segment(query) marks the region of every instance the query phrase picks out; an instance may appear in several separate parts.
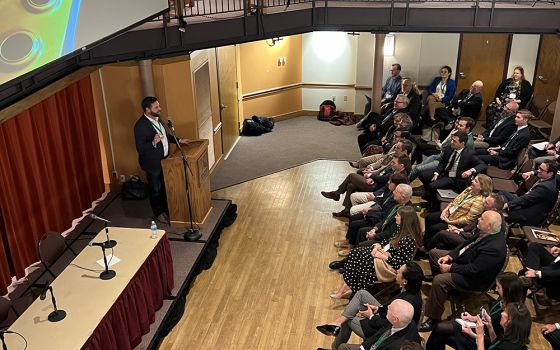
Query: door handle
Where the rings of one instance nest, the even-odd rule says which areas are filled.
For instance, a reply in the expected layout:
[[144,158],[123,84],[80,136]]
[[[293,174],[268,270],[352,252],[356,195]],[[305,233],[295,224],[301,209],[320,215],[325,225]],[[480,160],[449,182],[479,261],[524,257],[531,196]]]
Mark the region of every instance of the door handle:
[[464,72],[460,72],[459,75],[459,76],[461,79],[465,79],[466,78],[466,74]]
[[540,81],[545,82],[547,82],[547,78],[543,77],[545,76],[540,75],[537,77]]
[[223,110],[224,109],[228,107],[222,103],[220,105],[220,110]]

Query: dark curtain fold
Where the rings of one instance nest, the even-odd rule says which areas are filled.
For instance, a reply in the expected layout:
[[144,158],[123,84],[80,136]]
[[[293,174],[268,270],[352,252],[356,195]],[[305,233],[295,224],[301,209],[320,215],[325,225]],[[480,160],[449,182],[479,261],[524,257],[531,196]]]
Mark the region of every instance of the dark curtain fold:
[[81,216],[82,211],[90,207],[92,202],[102,194],[104,189],[100,151],[90,78],[86,77],[0,125],[0,201],[4,224],[0,231],[8,245],[7,250],[15,271],[9,271],[19,277],[23,276],[25,267],[37,260],[37,241],[48,230],[63,231],[69,227],[74,218]]

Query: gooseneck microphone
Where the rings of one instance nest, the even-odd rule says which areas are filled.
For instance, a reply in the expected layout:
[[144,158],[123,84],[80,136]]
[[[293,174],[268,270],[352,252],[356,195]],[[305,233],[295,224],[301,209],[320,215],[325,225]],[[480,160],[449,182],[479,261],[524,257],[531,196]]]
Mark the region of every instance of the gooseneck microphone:
[[118,243],[114,240],[109,239],[109,233],[108,224],[112,222],[111,221],[100,217],[90,212],[89,216],[90,218],[103,222],[106,235],[106,241],[104,242],[105,248],[111,248],[115,247]]

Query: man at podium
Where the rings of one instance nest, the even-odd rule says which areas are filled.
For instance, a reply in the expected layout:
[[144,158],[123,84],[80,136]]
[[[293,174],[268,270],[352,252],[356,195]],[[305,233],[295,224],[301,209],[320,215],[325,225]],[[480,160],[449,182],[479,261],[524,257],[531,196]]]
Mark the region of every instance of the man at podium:
[[[167,132],[161,120],[160,115],[162,109],[156,97],[148,96],[142,100],[143,115],[137,121],[134,127],[135,143],[139,158],[139,163],[141,167],[146,173],[149,189],[149,195],[150,203],[155,219],[162,223],[166,224],[170,224],[161,160],[166,158],[169,154],[169,143],[176,143],[174,137]],[[187,139],[179,139],[180,144],[187,144],[191,141]]]

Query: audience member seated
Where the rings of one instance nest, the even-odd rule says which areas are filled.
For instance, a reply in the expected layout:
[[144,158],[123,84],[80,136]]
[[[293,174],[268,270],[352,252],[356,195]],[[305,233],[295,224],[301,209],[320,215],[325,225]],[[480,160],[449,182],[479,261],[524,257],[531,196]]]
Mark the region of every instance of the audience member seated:
[[[477,221],[474,221],[461,228],[456,225],[448,224],[446,229],[440,231],[435,234],[432,239],[428,240],[424,239],[424,246],[427,251],[435,248],[448,250],[452,250],[472,237],[477,226]],[[504,205],[504,201],[502,196],[496,193],[492,193],[483,199],[483,211],[492,211],[501,212]],[[502,220],[502,231],[504,234],[507,227],[506,221]]]
[[553,350],[560,350],[560,323],[556,322],[558,323],[550,324],[546,324],[542,326],[541,331],[545,339],[549,342],[552,347]]
[[480,92],[483,86],[483,81],[477,80],[471,84],[470,89],[464,89],[457,95],[453,98],[448,108],[449,111],[453,119],[463,116],[470,117],[476,120],[478,117],[482,108],[483,101],[482,96]]
[[371,286],[377,281],[385,282],[394,281],[396,276],[396,272],[402,265],[412,261],[416,250],[421,244],[421,235],[418,217],[415,210],[412,206],[404,206],[396,211],[395,218],[395,231],[391,236],[382,240],[380,244],[374,244],[373,246],[357,247],[351,251],[345,264],[343,276],[345,282],[336,293],[331,294],[331,298],[336,299],[347,297],[361,289],[366,289]]
[[529,101],[533,93],[533,89],[530,83],[524,78],[524,69],[520,66],[516,66],[511,77],[503,81],[498,87],[495,94],[495,100],[488,105],[486,112],[487,120],[491,123],[493,120],[495,115],[500,112],[504,105],[511,101],[515,101],[519,106],[520,110],[526,108]]
[[[546,288],[546,296],[559,302],[560,298],[560,247],[557,246],[549,248],[537,243],[532,242],[528,244],[527,256],[525,260],[524,269],[520,271],[522,283],[526,287],[541,286]],[[541,297],[537,293],[539,303],[543,305],[551,305],[547,298]]]
[[423,240],[423,244],[426,250],[435,248],[429,244],[435,235],[440,231],[449,229],[450,226],[457,227],[463,227],[476,222],[478,218],[483,212],[483,206],[484,198],[491,194],[493,189],[491,178],[483,174],[479,174],[473,180],[471,186],[462,191],[453,201],[448,204],[444,210],[430,213],[425,217],[425,232]]
[[[467,133],[469,137],[467,141],[466,147],[473,150],[474,140],[472,134],[472,129],[475,123],[473,119],[469,117],[460,117],[455,123],[454,128],[447,137],[439,139],[442,140],[434,143],[420,142],[415,149],[411,158],[412,164],[417,163],[427,164],[437,160],[439,163],[442,153],[445,149],[450,147],[451,140],[451,136],[460,131]],[[423,163],[422,161],[422,155],[429,156]],[[429,169],[420,169],[416,172],[427,170]],[[415,179],[417,175],[413,178]]]
[[[444,304],[450,291],[454,290],[465,291],[484,291],[489,288],[504,265],[507,252],[505,237],[501,232],[502,218],[498,212],[486,211],[481,216],[478,223],[478,230],[470,239],[450,252],[433,248],[429,253],[430,266],[433,276],[432,286],[425,307],[425,315],[427,319],[420,327],[420,331],[430,331],[436,323],[440,322],[444,309]],[[432,279],[426,276],[427,281]]]
[[412,127],[412,121],[408,115],[404,113],[398,113],[393,118],[393,125],[388,128],[384,133],[380,131],[379,138],[372,140],[365,145],[365,149],[362,153],[363,157],[367,156],[384,153],[388,152],[395,143],[401,138],[409,138],[410,134],[410,130]]
[[474,146],[476,149],[481,148],[486,149],[492,146],[493,147],[497,146],[506,142],[509,137],[516,131],[517,127],[515,123],[515,116],[518,111],[518,104],[514,101],[509,101],[504,107],[502,111],[498,114],[497,119],[494,124],[487,129],[481,134],[476,137]]
[[414,147],[413,143],[409,140],[402,137],[398,137],[396,141],[389,151],[383,154],[377,154],[365,157],[360,158],[357,162],[349,161],[349,164],[353,167],[361,170],[367,168],[372,171],[378,170],[380,168],[389,164],[395,152],[405,153],[409,155],[412,153]]
[[[500,324],[501,318],[501,314],[507,305],[511,303],[521,303],[523,299],[523,291],[521,282],[516,274],[512,272],[505,272],[499,274],[496,279],[496,285],[495,289],[499,297],[496,301],[492,303],[488,311],[484,308],[483,317],[483,322],[488,325],[486,328],[487,332],[484,338],[484,344],[486,348],[490,345],[491,341],[489,333],[492,329],[496,337],[503,337],[504,330]],[[445,350],[446,345],[454,349],[473,350],[477,349],[476,339],[463,332],[461,324],[454,320],[445,321],[438,323],[434,328],[427,341],[426,348],[432,350]],[[476,317],[464,311],[461,315],[461,320],[469,322],[476,322]]]
[[385,135],[387,131],[393,124],[393,117],[400,112],[406,114],[408,110],[409,99],[400,93],[395,99],[393,103],[393,108],[386,113],[387,114],[380,115],[374,112],[369,113],[363,121],[361,125],[365,131],[358,136],[358,143],[361,154],[365,149],[365,145],[376,139],[380,139],[381,135]]
[[402,78],[400,75],[401,69],[401,65],[397,63],[391,65],[390,70],[390,75],[387,79],[382,89],[381,103],[382,105],[388,103],[393,102],[401,90],[401,86]]
[[[539,167],[536,172],[539,179],[526,193],[520,196],[508,192],[502,191],[500,193],[505,199],[506,202],[503,208],[507,211],[509,223],[517,223],[523,226],[539,226],[547,217],[554,205],[557,196],[556,181],[556,174],[559,169],[557,161],[545,160]],[[522,176],[527,177],[529,173],[525,173]],[[530,174],[534,174],[533,170]]]
[[338,201],[341,195],[345,193],[345,197],[343,203],[344,208],[342,211],[333,213],[333,216],[338,217],[349,217],[351,204],[350,197],[353,192],[373,192],[381,188],[386,185],[392,173],[404,173],[408,176],[410,169],[410,160],[407,155],[395,154],[392,159],[390,164],[384,168],[372,173],[365,173],[361,175],[354,173],[349,174],[346,178],[335,191],[328,192],[322,191],[321,193],[324,197]]
[[406,77],[402,79],[402,94],[408,97],[409,101],[408,108],[408,114],[411,118],[414,126],[413,130],[418,128],[420,125],[420,113],[422,106],[422,100],[421,95],[415,83],[411,78]]
[[[376,243],[380,243],[385,240],[390,240],[394,235],[397,229],[396,216],[397,211],[406,205],[410,205],[410,200],[412,196],[412,189],[408,184],[402,183],[397,185],[393,193],[393,198],[396,203],[391,205],[386,215],[383,215],[379,221],[375,221],[376,215],[372,215],[371,219],[372,225],[369,220],[355,220],[349,223],[349,228],[346,235],[346,239],[335,243],[335,247],[352,247],[358,244],[366,246],[370,246]],[[329,268],[334,269],[339,269],[344,267],[345,260],[334,261],[329,264]],[[349,255],[350,249],[344,249],[337,254],[342,257]],[[367,226],[360,228],[360,223]]]
[[335,336],[332,346],[333,350],[337,349],[339,345],[348,341],[351,335],[352,331],[364,340],[371,337],[381,329],[385,328],[391,324],[387,319],[387,306],[393,301],[397,299],[407,300],[414,308],[414,313],[413,320],[417,325],[420,320],[422,305],[421,289],[423,278],[423,272],[420,266],[414,262],[409,262],[403,265],[397,270],[396,281],[402,289],[397,292],[383,305],[377,300],[367,291],[363,289],[358,291],[350,301],[340,316],[332,322],[328,324],[317,326],[318,331],[326,335]]
[[507,305],[501,314],[500,324],[504,331],[502,337],[496,336],[491,322],[487,324],[489,335],[491,341],[487,348],[482,345],[485,338],[484,329],[485,325],[479,316],[476,316],[476,335],[470,327],[463,327],[463,332],[469,336],[476,339],[477,349],[510,350],[526,350],[530,335],[532,319],[530,314],[524,303],[512,302]]
[[515,122],[517,129],[502,145],[485,149],[478,149],[479,159],[487,164],[497,166],[501,169],[510,170],[516,166],[517,158],[520,151],[528,146],[530,141],[530,130],[528,126],[528,121],[532,116],[527,110],[520,110],[516,115]]
[[352,206],[350,210],[350,224],[356,220],[361,220],[365,218],[375,219],[375,223],[386,216],[387,212],[392,206],[391,202],[394,201],[393,196],[393,192],[398,184],[408,184],[408,180],[405,174],[398,173],[396,174],[392,174],[387,185],[375,192],[356,192],[351,195],[351,200]]
[[547,143],[542,150],[532,147],[529,150],[529,158],[534,159],[535,165],[537,167],[546,159],[554,160],[558,160],[560,156],[560,137],[555,140],[555,141],[551,143]]
[[456,86],[454,80],[450,78],[452,70],[449,66],[442,66],[440,69],[440,76],[435,78],[428,89],[427,106],[427,113],[430,121],[435,122],[435,111],[439,108],[445,108],[449,104],[455,93]]
[[358,350],[365,349],[388,350],[400,350],[402,345],[406,341],[412,341],[421,344],[421,338],[418,333],[416,325],[413,321],[413,317],[415,312],[413,305],[402,299],[396,299],[391,302],[387,308],[387,319],[391,325],[381,329],[375,334],[364,341],[361,345],[357,345],[344,343],[339,346],[337,350]]
[[443,152],[442,160],[438,164],[437,168],[433,171],[426,171],[419,174],[419,177],[428,193],[427,194],[430,198],[434,198],[438,189],[452,189],[458,192],[463,191],[469,184],[471,176],[475,175],[486,170],[486,166],[483,162],[479,160],[474,151],[465,147],[468,137],[465,132],[457,132],[451,138],[451,148],[447,149]]

